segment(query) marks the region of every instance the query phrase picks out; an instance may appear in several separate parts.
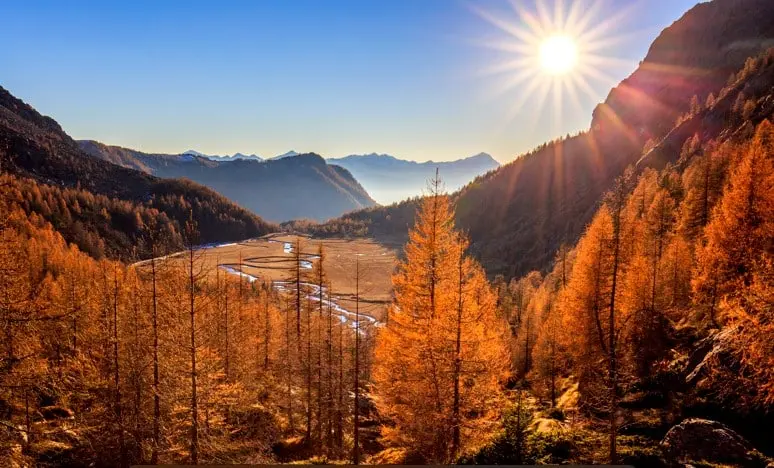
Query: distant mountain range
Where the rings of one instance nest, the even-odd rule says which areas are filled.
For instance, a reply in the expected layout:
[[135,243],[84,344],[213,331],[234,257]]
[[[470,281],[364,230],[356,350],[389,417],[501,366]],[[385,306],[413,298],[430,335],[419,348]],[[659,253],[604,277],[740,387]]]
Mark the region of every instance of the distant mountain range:
[[223,161],[248,160],[263,161],[264,159],[256,154],[252,154],[248,155],[241,153],[236,153],[230,156],[226,155],[209,155],[193,150],[188,150],[181,154],[185,155],[189,155],[201,157],[209,159],[215,161]]
[[298,156],[300,153],[292,150],[285,153],[270,158],[271,160],[275,160],[282,159],[290,157]]
[[[339,158],[328,158],[327,162],[347,169],[376,202],[386,205],[422,194],[428,180],[434,176],[437,167],[448,191],[458,190],[477,177],[497,168],[501,165],[487,153],[480,153],[474,156],[453,161],[433,162],[418,162],[400,159],[387,154],[372,153],[363,155],[351,155]],[[160,164],[169,170],[170,162],[182,156],[192,156],[218,162],[231,162],[239,160],[252,161],[275,161],[300,155],[298,152],[292,150],[282,154],[268,158],[263,158],[255,154],[211,155],[189,149],[181,155],[160,155],[167,159],[150,163],[152,167],[146,167],[148,153],[143,157],[122,158],[120,151],[107,152],[104,157],[112,162],[159,175]],[[282,217],[277,219],[287,220],[291,218]],[[317,215],[312,219],[320,219]],[[259,215],[266,216],[261,211]]]
[[[232,155],[210,155],[193,150],[188,150],[182,153],[184,155],[196,156],[209,159],[214,161],[225,162],[239,160],[245,160],[264,161],[266,159],[261,157],[256,154],[250,154],[236,153]],[[273,160],[282,159],[288,157],[299,156],[297,155],[302,154],[292,150],[285,153],[267,159],[269,160]]]
[[454,161],[438,162],[429,161],[421,163],[399,159],[390,155],[373,153],[365,155],[352,155],[341,158],[329,158],[328,162],[346,168],[364,186],[375,200],[383,205],[400,201],[410,197],[421,195],[426,186],[428,179],[432,178],[437,167],[448,191],[455,191],[466,185],[476,177],[498,168],[500,164],[487,153],[480,153],[474,156]]
[[179,155],[161,154],[151,154],[83,139],[77,143],[83,151],[97,158],[163,178],[187,178],[211,188],[245,208],[268,220],[279,221],[298,219],[326,220],[350,211],[375,205],[370,196],[347,170],[328,163],[316,153],[300,154],[292,152],[264,161],[259,161],[252,158],[240,158],[238,154],[226,159],[214,157],[191,151]]

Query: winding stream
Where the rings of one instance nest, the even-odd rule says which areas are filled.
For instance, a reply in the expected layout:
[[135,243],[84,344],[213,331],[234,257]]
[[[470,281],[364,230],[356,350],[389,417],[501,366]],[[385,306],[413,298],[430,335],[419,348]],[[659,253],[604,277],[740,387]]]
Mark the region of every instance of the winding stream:
[[[325,307],[329,307],[338,314],[339,320],[343,323],[350,323],[353,327],[356,326],[356,313],[348,310],[341,306],[334,297],[327,296],[327,288],[323,288],[323,303]],[[315,302],[320,302],[320,287],[312,283],[302,282],[301,287],[305,289],[305,298],[310,301]],[[250,283],[260,280],[257,276],[251,275],[240,270],[230,265],[222,264],[217,266],[227,272],[247,279]],[[313,269],[313,260],[318,260],[321,256],[314,254],[303,254],[300,263],[301,269]],[[284,292],[290,292],[293,281],[272,281],[272,285],[277,291]],[[287,255],[294,253],[293,243],[279,240],[268,239],[268,243],[283,243],[283,252]],[[359,315],[361,321],[367,322],[373,325],[378,325],[378,321],[372,316],[361,313]]]

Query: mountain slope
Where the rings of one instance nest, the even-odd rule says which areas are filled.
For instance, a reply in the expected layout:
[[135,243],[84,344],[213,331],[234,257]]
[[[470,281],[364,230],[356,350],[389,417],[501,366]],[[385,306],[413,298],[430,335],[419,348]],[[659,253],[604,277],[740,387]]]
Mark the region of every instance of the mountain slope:
[[417,163],[413,161],[402,160],[389,155],[372,153],[367,155],[352,155],[341,158],[329,158],[328,162],[339,165],[350,171],[379,203],[386,204],[392,203],[421,194],[426,187],[426,181],[433,176],[437,167],[448,189],[453,191],[459,189],[475,177],[500,167],[499,163],[486,153],[454,161]]
[[[3,196],[12,203],[23,203],[28,214],[36,213],[52,223],[67,239],[97,256],[104,254],[111,256],[145,255],[149,253],[140,241],[145,232],[144,226],[151,223],[166,231],[163,248],[175,249],[182,245],[181,233],[190,213],[199,228],[198,242],[206,243],[237,240],[264,234],[275,228],[209,189],[187,181],[162,180],[147,174],[91,157],[83,152],[52,118],[43,116],[0,86],[0,169],[7,174],[9,189]],[[82,245],[86,238],[92,248]]]
[[630,131],[644,138],[660,137],[672,127],[676,117],[687,109],[694,94],[702,102],[711,93],[716,92],[725,85],[730,75],[740,69],[748,57],[755,56],[774,45],[774,2],[766,0],[716,0],[698,4],[660,34],[651,46],[644,60],[636,71],[610,92],[605,102],[595,110],[592,128],[600,130],[615,128],[624,123]]
[[[729,74],[742,68],[749,57],[757,55],[774,39],[774,3],[769,0],[715,0],[695,7],[662,32],[637,70],[612,91],[606,101],[595,109],[590,130],[570,138],[548,143],[502,167],[475,180],[456,194],[458,226],[468,233],[472,242],[471,247],[491,274],[520,275],[535,269],[545,269],[562,243],[574,244],[595,211],[600,198],[618,175],[641,158],[645,143],[662,141],[674,126],[677,117],[689,110],[692,97],[697,94],[700,103],[711,92],[718,93],[729,78]],[[390,236],[391,240],[413,220],[409,203],[350,214],[326,226],[311,228],[325,233],[338,231]],[[676,160],[683,142],[678,140],[670,146],[664,160]]]
[[350,211],[374,205],[373,200],[347,170],[328,164],[318,155],[312,153],[259,162],[253,160],[215,161],[205,157],[188,154],[179,155],[151,154],[86,140],[78,142],[83,151],[97,158],[144,171],[162,178],[187,178],[207,186],[266,219],[279,220],[306,218],[322,221]]

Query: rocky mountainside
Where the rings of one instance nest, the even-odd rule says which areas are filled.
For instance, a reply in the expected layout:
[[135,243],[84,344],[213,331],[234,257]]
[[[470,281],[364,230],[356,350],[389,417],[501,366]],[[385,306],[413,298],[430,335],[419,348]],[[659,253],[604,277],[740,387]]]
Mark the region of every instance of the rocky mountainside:
[[592,129],[613,131],[623,123],[634,134],[642,139],[659,138],[671,129],[676,118],[688,108],[694,95],[702,103],[710,93],[715,93],[725,85],[730,75],[739,70],[748,58],[755,56],[774,45],[774,3],[766,0],[716,0],[698,4],[660,34],[651,46],[644,60],[636,71],[611,91],[605,102],[594,111]]
[[[637,163],[646,147],[658,146],[675,126],[677,118],[688,111],[693,100],[703,104],[712,92],[717,95],[728,81],[731,74],[743,68],[748,59],[759,54],[774,43],[774,3],[769,0],[716,0],[698,5],[661,33],[636,71],[611,92],[606,101],[595,109],[590,130],[569,138],[550,142],[486,175],[478,178],[455,194],[458,226],[470,234],[473,250],[491,274],[520,275],[534,269],[546,269],[561,244],[575,242],[595,211],[602,195],[627,166]],[[403,232],[413,219],[413,209],[405,204],[351,214],[318,230],[322,232],[343,232],[391,236]],[[678,158],[682,140],[661,149],[671,152],[665,159],[672,160]]]
[[421,195],[426,188],[427,180],[433,177],[437,168],[445,182],[447,189],[453,191],[458,190],[476,177],[498,168],[501,165],[488,154],[484,153],[454,161],[435,162],[431,161],[421,163],[399,159],[390,155],[373,153],[366,155],[352,155],[341,158],[329,158],[328,162],[339,165],[350,171],[379,203],[388,204]]
[[305,218],[321,221],[338,216],[350,211],[376,205],[369,195],[347,170],[335,165],[327,164],[323,158],[313,153],[268,160],[262,162],[246,159],[238,159],[231,161],[215,161],[210,158],[191,154],[174,155],[145,153],[130,149],[107,145],[93,141],[79,141],[80,149],[96,158],[145,172],[163,178],[186,178],[207,186],[266,219],[277,221]]
[[177,248],[182,245],[181,231],[191,215],[199,227],[198,242],[206,243],[237,240],[264,234],[274,229],[272,225],[207,188],[187,181],[164,180],[128,167],[124,167],[89,156],[64,132],[56,121],[40,114],[0,86],[0,167],[13,190],[5,191],[4,201],[21,204],[28,215],[37,214],[53,224],[69,241],[78,244],[82,249],[95,255],[126,256],[135,248],[137,256],[147,254],[139,241],[147,224],[152,223],[167,231],[166,247]]

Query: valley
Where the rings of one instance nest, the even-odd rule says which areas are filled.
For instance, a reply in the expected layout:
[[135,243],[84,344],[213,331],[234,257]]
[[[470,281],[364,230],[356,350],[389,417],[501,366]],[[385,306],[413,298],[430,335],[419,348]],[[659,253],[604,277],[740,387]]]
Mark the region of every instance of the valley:
[[[321,244],[324,250],[324,267],[330,286],[325,288],[324,296],[330,296],[334,312],[344,321],[352,322],[356,309],[356,263],[360,262],[359,299],[359,310],[367,321],[378,322],[383,320],[391,298],[392,287],[391,276],[397,262],[394,248],[386,247],[370,239],[340,239],[334,238],[316,239],[303,236],[276,233],[257,238],[233,243],[217,244],[199,247],[195,254],[197,265],[212,280],[219,274],[227,274],[242,278],[249,282],[266,282],[279,291],[286,291],[292,287],[292,277],[296,268],[296,259],[294,252],[298,241],[301,246],[301,259],[299,264],[307,297],[311,302],[319,299],[312,273],[314,264],[319,262],[318,249]],[[186,261],[187,252],[183,251],[165,256],[158,259],[179,266]],[[149,259],[135,264],[141,268],[149,266]]]
[[[41,22],[45,11],[14,5],[0,35],[34,31],[45,43],[14,42],[15,55],[0,54],[13,65],[6,85],[55,113],[63,126],[0,86],[0,466],[101,468],[179,464],[246,465],[622,465],[640,468],[774,468],[774,2],[770,0],[712,0],[705,2],[640,2],[658,15],[634,15],[616,0],[585,11],[581,0],[556,1],[553,11],[540,1],[502,2],[507,10],[460,11],[454,2],[395,0],[348,5],[332,0],[322,8],[290,1],[187,7],[186,14],[204,26],[201,33],[181,36],[175,1],[154,12],[155,32],[134,4],[77,10],[96,27],[75,29],[70,21]],[[508,135],[497,136],[499,102],[466,109],[478,92],[449,77],[446,58],[464,61],[470,71],[483,69],[461,48],[429,39],[458,30],[440,23],[457,14],[449,25],[491,33],[506,62],[478,53],[521,99]],[[662,32],[643,38],[642,60],[613,81],[593,48],[605,43],[630,54],[608,31],[629,14],[635,26]],[[576,103],[591,124],[574,134],[557,131],[533,146],[524,130],[554,113],[558,129],[572,120],[560,111]],[[501,166],[488,152],[460,160],[418,163],[383,154],[358,154],[364,147],[427,158],[532,147]],[[169,151],[151,153],[69,136],[74,135]],[[586,78],[603,80],[606,94],[582,93]],[[284,35],[293,23],[292,41],[263,41],[273,27]],[[179,78],[186,57],[196,57],[195,74]],[[89,48],[69,36],[70,29],[88,39]],[[70,61],[53,61],[49,48]],[[148,37],[120,36],[141,29]],[[116,35],[121,41],[95,53]]]

